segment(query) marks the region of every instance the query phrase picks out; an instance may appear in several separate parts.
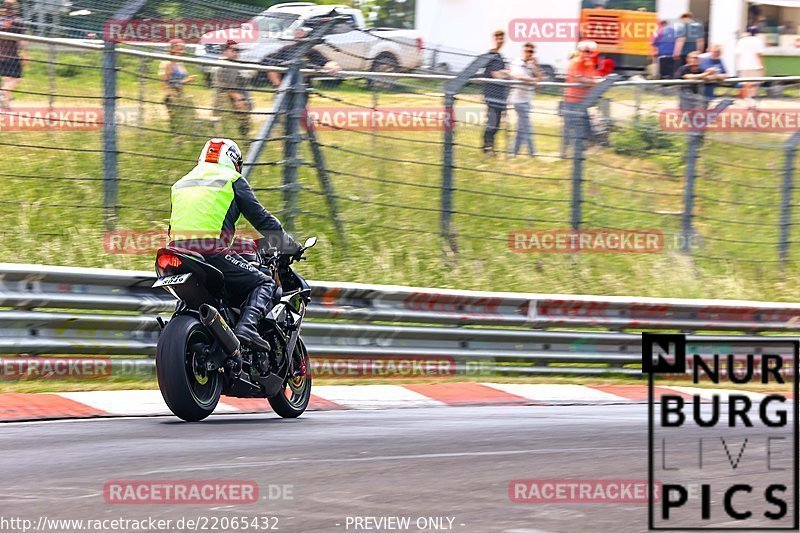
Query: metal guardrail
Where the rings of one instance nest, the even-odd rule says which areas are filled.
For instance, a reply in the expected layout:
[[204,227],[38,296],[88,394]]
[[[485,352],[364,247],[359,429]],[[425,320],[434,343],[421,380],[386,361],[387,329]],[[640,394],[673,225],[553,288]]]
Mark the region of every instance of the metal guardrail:
[[[707,338],[697,332],[738,332],[727,337],[713,336],[717,345],[727,339],[763,340],[757,333],[800,331],[800,304],[739,301],[580,296],[464,291],[346,283],[312,282],[313,298],[302,333],[313,358],[438,358],[452,361],[459,372],[477,369],[498,372],[539,373],[612,373],[639,374],[641,330],[674,330],[690,333],[689,341],[701,346]],[[115,365],[151,369],[159,332],[156,316],[168,316],[176,302],[167,292],[150,288],[156,276],[148,272],[9,264],[0,264],[0,353],[18,355],[139,356],[143,359],[113,359]],[[747,345],[739,344],[736,349],[746,353]],[[566,331],[551,328],[584,328]]]

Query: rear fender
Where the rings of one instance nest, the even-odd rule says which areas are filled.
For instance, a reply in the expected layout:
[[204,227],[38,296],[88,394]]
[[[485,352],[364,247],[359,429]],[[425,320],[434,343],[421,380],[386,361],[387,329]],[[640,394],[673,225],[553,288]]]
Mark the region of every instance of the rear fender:
[[164,269],[156,266],[156,270],[160,277],[188,273],[192,274],[187,281],[179,285],[168,286],[163,288],[177,298],[185,302],[190,309],[197,310],[203,304],[215,305],[218,299],[208,286],[209,282],[209,277],[203,263],[193,255],[183,253],[170,249],[162,249],[158,251],[157,257],[167,252],[177,256],[182,260],[180,266],[174,267],[170,266]]

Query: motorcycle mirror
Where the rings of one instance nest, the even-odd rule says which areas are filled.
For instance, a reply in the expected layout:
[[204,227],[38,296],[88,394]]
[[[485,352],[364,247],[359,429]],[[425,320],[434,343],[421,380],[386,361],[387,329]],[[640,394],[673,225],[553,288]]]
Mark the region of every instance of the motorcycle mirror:
[[315,237],[311,237],[306,240],[304,244],[304,248],[310,248],[314,246],[317,242],[317,238]]

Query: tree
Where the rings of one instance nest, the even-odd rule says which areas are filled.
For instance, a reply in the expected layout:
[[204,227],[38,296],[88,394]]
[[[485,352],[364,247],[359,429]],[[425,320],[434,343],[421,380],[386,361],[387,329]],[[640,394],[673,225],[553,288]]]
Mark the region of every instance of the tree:
[[370,24],[378,27],[413,28],[415,21],[415,6],[416,0],[355,0],[355,6],[361,8]]

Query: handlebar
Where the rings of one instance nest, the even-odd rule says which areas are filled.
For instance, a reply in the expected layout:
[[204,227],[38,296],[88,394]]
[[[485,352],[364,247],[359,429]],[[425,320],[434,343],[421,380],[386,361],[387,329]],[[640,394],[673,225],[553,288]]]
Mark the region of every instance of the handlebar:
[[286,267],[294,262],[300,261],[306,259],[303,255],[306,250],[314,246],[317,242],[315,236],[306,241],[297,252],[290,254],[281,251],[273,246],[264,246],[270,244],[267,239],[259,239],[255,241],[258,246],[258,252],[261,256],[263,261],[267,263],[274,261],[281,263],[285,263]]

